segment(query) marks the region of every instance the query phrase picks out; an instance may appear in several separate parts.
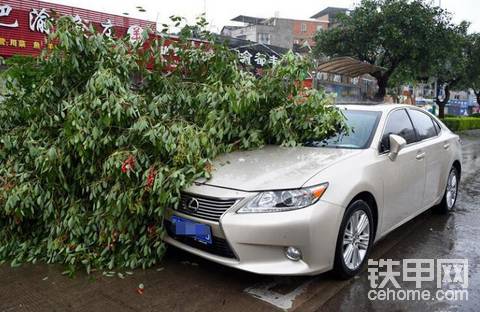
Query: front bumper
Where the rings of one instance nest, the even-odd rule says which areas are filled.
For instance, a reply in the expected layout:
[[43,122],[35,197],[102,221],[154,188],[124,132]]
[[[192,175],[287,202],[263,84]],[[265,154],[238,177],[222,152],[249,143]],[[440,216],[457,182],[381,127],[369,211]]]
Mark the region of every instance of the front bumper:
[[[180,213],[170,208],[167,212],[166,217],[167,221],[174,215],[211,225],[213,236],[221,241],[225,241],[232,253],[231,257],[224,256],[220,253],[215,253],[175,239],[167,234],[165,238],[166,242],[179,248],[218,263],[250,272],[273,275],[312,275],[324,272],[332,269],[339,226],[345,210],[341,207],[321,200],[315,204],[306,208],[287,212],[269,213],[237,214],[236,211],[242,202],[237,203],[223,214],[219,222],[208,221]],[[213,193],[222,192],[217,197],[248,197],[255,194],[215,188],[201,185],[201,190],[189,190],[202,195],[206,193],[211,197]],[[289,246],[293,246],[301,249],[303,257],[301,261],[290,261],[285,255],[285,248]]]

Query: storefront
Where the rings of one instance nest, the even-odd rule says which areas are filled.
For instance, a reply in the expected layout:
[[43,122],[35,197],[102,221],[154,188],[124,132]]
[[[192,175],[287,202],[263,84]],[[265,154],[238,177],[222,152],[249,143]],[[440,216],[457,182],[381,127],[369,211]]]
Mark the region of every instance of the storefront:
[[225,44],[233,51],[237,53],[239,64],[244,68],[259,76],[263,75],[263,70],[270,68],[278,62],[286,52],[290,51],[284,48],[260,43],[254,42],[247,40],[222,36],[217,36],[216,39],[217,43]]
[[465,116],[471,115],[471,114],[476,112],[477,104],[470,98],[468,99],[450,99],[447,105],[446,106],[446,113],[450,115]]
[[323,86],[327,93],[332,94],[335,98],[337,103],[343,103],[365,101],[365,102],[373,100],[378,88],[376,80],[369,74],[385,70],[385,69],[350,57],[337,57],[323,61],[318,64],[315,80],[315,87]]
[[6,58],[16,55],[38,55],[42,49],[48,48],[46,38],[49,32],[47,21],[51,18],[62,16],[71,16],[75,22],[83,27],[87,28],[91,25],[98,31],[102,33],[106,36],[123,37],[129,34],[133,40],[139,39],[144,28],[148,27],[152,29],[156,29],[156,23],[154,22],[98,12],[56,4],[39,1],[25,0],[2,0],[0,3],[0,56]]
[[[56,4],[39,1],[26,0],[6,1],[1,0],[0,5],[0,58],[8,58],[14,55],[38,55],[42,49],[49,48],[46,39],[49,33],[47,20],[60,16],[70,16],[82,27],[88,29],[91,25],[99,32],[106,36],[123,37],[128,34],[131,40],[139,40],[144,28],[149,28],[155,30],[156,26],[155,22],[136,19]],[[252,69],[254,73],[261,74],[263,69],[270,67],[278,61],[287,50],[281,48],[263,45],[243,40],[229,40],[230,47],[238,53],[239,61],[241,65]],[[161,51],[162,55],[170,54],[170,50],[174,50],[172,43],[177,39],[173,36],[165,41]],[[199,45],[205,42],[192,39],[194,45]],[[177,57],[174,52],[173,61]]]

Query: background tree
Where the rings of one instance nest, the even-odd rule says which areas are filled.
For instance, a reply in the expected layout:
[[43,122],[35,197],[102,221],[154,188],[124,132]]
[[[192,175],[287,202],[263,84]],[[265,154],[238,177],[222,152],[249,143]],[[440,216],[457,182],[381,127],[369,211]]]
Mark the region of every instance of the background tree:
[[477,99],[477,103],[480,103],[480,34],[476,33],[470,35],[467,39],[466,57],[465,74],[465,81],[464,85],[467,87],[472,89],[475,94]]
[[439,31],[436,36],[441,48],[435,50],[436,56],[431,62],[429,76],[435,78],[437,82],[437,88],[435,98],[435,102],[439,107],[439,117],[444,118],[445,105],[450,101],[450,91],[468,88],[467,83],[466,73],[468,58],[467,53],[469,42],[469,37],[467,34],[469,23],[463,22],[459,25],[452,25]]
[[450,15],[445,11],[422,0],[407,1],[399,0],[364,0],[348,15],[340,15],[338,26],[327,31],[317,33],[316,38],[316,45],[314,53],[318,56],[351,56],[366,62],[383,67],[385,71],[371,73],[377,80],[379,88],[376,97],[383,100],[391,77],[396,74],[400,70],[413,76],[417,76],[428,72],[431,60],[436,58],[440,40],[436,35],[450,25]]

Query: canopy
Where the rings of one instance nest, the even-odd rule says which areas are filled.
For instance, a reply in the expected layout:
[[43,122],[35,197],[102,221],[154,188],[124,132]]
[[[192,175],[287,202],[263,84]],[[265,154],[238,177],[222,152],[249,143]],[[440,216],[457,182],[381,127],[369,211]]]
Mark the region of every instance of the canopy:
[[349,57],[337,57],[324,62],[322,62],[318,65],[317,70],[319,72],[323,72],[335,74],[343,75],[351,77],[357,77],[366,74],[371,74],[377,72],[384,71],[385,69],[381,67]]

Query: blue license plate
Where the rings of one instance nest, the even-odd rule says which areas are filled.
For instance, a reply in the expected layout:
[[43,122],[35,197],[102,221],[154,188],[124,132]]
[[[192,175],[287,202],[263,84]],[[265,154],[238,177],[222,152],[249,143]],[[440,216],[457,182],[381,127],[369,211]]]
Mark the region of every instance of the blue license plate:
[[171,222],[173,231],[175,235],[180,236],[189,236],[202,243],[209,245],[213,243],[212,240],[211,229],[209,225],[198,223],[176,216],[172,216]]

